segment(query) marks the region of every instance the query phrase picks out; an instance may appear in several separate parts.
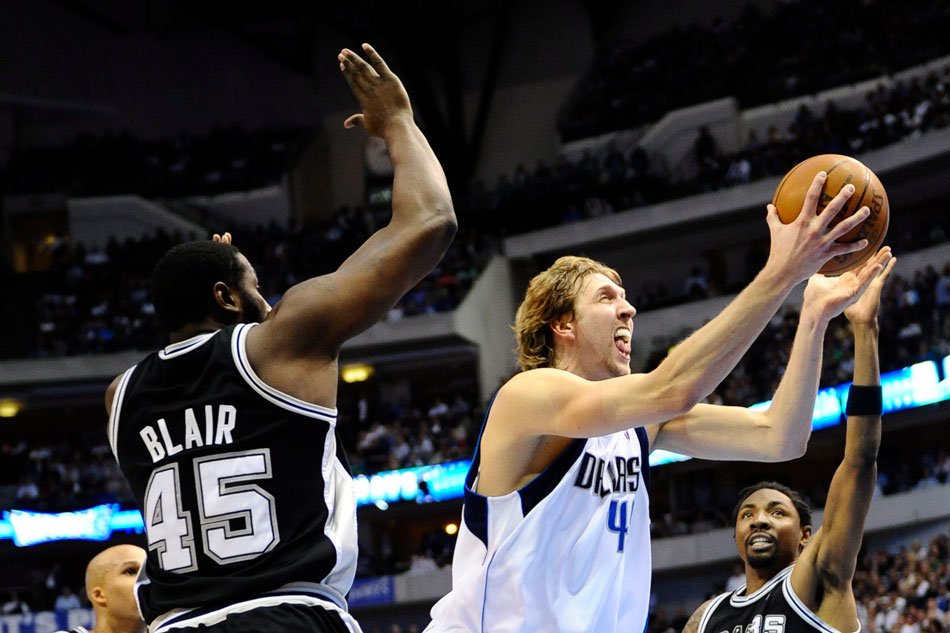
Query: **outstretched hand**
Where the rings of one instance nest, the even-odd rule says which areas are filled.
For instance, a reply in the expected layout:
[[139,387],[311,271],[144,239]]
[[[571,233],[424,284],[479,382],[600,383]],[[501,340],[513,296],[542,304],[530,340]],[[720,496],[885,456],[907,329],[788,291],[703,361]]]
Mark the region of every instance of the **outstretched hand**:
[[876,323],[883,288],[897,261],[896,257],[891,257],[886,263],[883,268],[874,278],[867,289],[857,302],[846,308],[844,312],[845,317],[854,325]]
[[232,236],[230,232],[226,232],[222,234],[214,233],[211,239],[216,242],[221,242],[227,244],[232,244]]
[[782,278],[796,284],[816,273],[822,265],[834,257],[861,250],[867,246],[867,239],[844,244],[836,242],[866,219],[869,215],[869,208],[863,207],[850,216],[831,226],[832,222],[845,206],[855,191],[853,185],[844,186],[821,212],[817,214],[818,204],[828,175],[822,171],[816,175],[805,197],[802,209],[796,219],[788,224],[783,224],[774,205],[769,204],[767,219],[771,236],[770,253],[766,267],[777,271]]
[[[885,246],[859,269],[847,272],[837,277],[832,277],[816,274],[809,279],[804,295],[805,306],[814,306],[826,319],[831,319],[859,301],[874,281],[880,278],[880,274],[890,260],[888,271],[894,266],[890,247]],[[880,287],[877,287],[877,299],[869,299],[867,309],[872,305],[876,309],[880,294]],[[879,285],[883,285],[886,274],[880,281]]]
[[412,122],[412,109],[406,91],[398,77],[392,72],[379,54],[369,44],[363,43],[362,48],[368,57],[369,63],[349,49],[343,49],[338,57],[340,67],[349,86],[359,102],[363,112],[352,115],[345,120],[344,127],[349,128],[355,126],[363,127],[371,136],[383,137],[390,122],[407,119]]

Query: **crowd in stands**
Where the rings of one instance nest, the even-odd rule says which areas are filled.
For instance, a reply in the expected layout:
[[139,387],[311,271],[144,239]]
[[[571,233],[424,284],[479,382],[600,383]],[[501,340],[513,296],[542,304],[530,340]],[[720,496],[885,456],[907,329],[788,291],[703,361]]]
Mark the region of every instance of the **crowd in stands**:
[[950,65],[939,72],[920,78],[898,81],[888,88],[882,84],[865,95],[864,103],[858,108],[843,108],[828,100],[820,113],[802,103],[786,130],[772,125],[764,134],[751,128],[743,145],[736,151],[724,151],[708,128],[699,128],[691,154],[678,174],[668,174],[639,146],[621,149],[612,142],[595,152],[587,149],[575,162],[561,155],[553,168],[539,160],[533,170],[520,164],[512,175],[500,175],[492,189],[477,181],[467,202],[473,210],[471,221],[499,227],[510,234],[594,218],[676,198],[741,185],[764,178],[781,176],[806,157],[828,153],[855,155],[950,126]]
[[[45,569],[30,569],[30,578],[19,578],[15,581],[27,591],[12,591],[0,599],[0,617],[13,616],[27,616],[40,611],[62,611],[81,608],[91,608],[87,597],[82,590],[80,595],[74,592],[74,587],[83,588],[84,577],[69,577],[56,562]],[[70,586],[68,582],[76,583]]]
[[854,586],[862,630],[872,633],[940,633],[947,630],[950,623],[950,590],[947,583],[950,578],[950,549],[946,535],[933,539],[927,546],[915,541],[895,552],[879,551],[863,556],[855,577]]
[[3,188],[9,193],[34,193],[38,191],[59,191],[78,197],[112,194],[137,194],[154,198],[206,195],[257,188],[279,183],[289,169],[293,146],[305,134],[302,130],[291,128],[262,129],[249,132],[234,125],[216,129],[204,136],[183,136],[174,140],[143,141],[126,132],[78,135],[72,142],[56,147],[15,151],[1,176]]
[[880,85],[865,95],[864,103],[858,108],[842,108],[829,100],[821,113],[814,112],[805,104],[800,105],[793,121],[784,132],[773,125],[762,139],[754,129],[750,130],[744,146],[738,152],[722,153],[707,129],[700,129],[694,148],[697,176],[687,187],[696,191],[706,191],[738,185],[770,176],[780,176],[805,157],[826,153],[856,155],[906,139],[915,138],[926,132],[950,127],[950,66],[946,66],[941,74],[931,73],[924,77],[898,81],[890,88]]
[[[950,66],[926,76],[897,82],[868,91],[860,108],[845,108],[828,101],[819,113],[803,104],[787,129],[749,130],[744,144],[735,151],[723,151],[708,129],[700,128],[688,162],[669,171],[639,146],[621,148],[611,143],[595,152],[588,150],[574,161],[561,154],[552,166],[540,159],[532,169],[521,163],[512,174],[501,174],[491,186],[477,179],[469,192],[455,196],[462,226],[497,236],[589,219],[693,194],[725,188],[780,175],[807,156],[824,153],[859,154],[950,125]],[[243,190],[277,182],[289,167],[289,151],[300,130],[265,130],[248,134],[234,127],[215,131],[205,137],[183,138],[173,142],[140,142],[124,134],[83,137],[65,147],[17,152],[11,160],[4,178],[8,191],[65,191],[76,196],[135,192],[149,197],[175,197]],[[341,212],[325,236],[329,245],[347,248],[359,243],[347,239],[347,233],[375,225],[375,213],[356,208]],[[949,0],[934,11],[950,16]],[[449,296],[435,302],[452,301]]]
[[439,396],[426,406],[417,406],[405,402],[387,406],[364,395],[354,402],[341,399],[338,406],[341,418],[352,422],[347,429],[341,429],[343,443],[350,456],[350,465],[354,474],[373,473],[386,470],[450,462],[471,456],[483,416],[481,406],[471,404],[474,399],[457,393],[449,403]]
[[84,442],[79,437],[58,442],[29,441],[20,438],[3,439],[0,449],[0,507],[37,511],[69,511],[106,503],[119,503],[129,508],[134,502],[127,484],[106,442]]
[[515,234],[559,224],[594,218],[661,201],[670,197],[670,183],[652,168],[650,158],[642,148],[621,149],[612,144],[597,155],[587,150],[578,161],[572,161],[562,154],[552,167],[540,159],[532,170],[520,164],[511,176],[501,174],[491,189],[482,181],[475,182],[471,193],[461,206],[472,210],[460,216],[462,223],[472,222],[482,226],[494,226],[508,234]]
[[[25,347],[34,357],[53,357],[104,353],[130,349],[151,350],[164,344],[149,296],[150,271],[166,249],[186,239],[181,235],[161,232],[136,240],[110,240],[104,249],[88,249],[59,239],[51,248],[53,265],[45,272],[33,274],[36,281],[19,301],[34,302],[21,308],[34,315],[31,345]],[[341,209],[329,223],[288,230],[274,224],[253,229],[235,228],[234,242],[256,267],[264,296],[273,306],[286,288],[309,277],[333,271],[376,228],[372,214],[359,209]],[[454,310],[497,248],[492,241],[479,231],[463,228],[438,267],[402,298],[387,316],[391,320],[427,313]]]
[[943,1],[914,0],[899,7],[884,1],[851,0],[817,5],[795,0],[773,4],[768,12],[750,2],[738,18],[728,24],[717,18],[707,28],[695,24],[675,27],[642,43],[617,42],[604,45],[565,109],[558,126],[564,142],[617,130],[635,128],[657,120],[671,110],[733,95],[744,108],[771,103],[893,73],[950,53],[950,43],[944,35],[950,27],[950,3]]

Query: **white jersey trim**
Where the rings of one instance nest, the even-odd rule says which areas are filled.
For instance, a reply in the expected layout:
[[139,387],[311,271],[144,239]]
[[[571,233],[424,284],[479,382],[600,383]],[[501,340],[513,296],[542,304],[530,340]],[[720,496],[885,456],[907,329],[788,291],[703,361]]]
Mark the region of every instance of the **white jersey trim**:
[[113,397],[111,410],[107,426],[107,433],[112,451],[117,463],[119,460],[119,456],[117,448],[118,436],[118,429],[121,409],[124,399],[125,392],[131,375],[138,365],[134,365],[123,373]]
[[[789,574],[784,581],[782,585],[782,589],[788,603],[797,614],[808,624],[817,630],[823,633],[842,633],[825,622],[807,607],[804,603],[797,595],[791,585],[791,574]],[[853,633],[860,633],[861,629],[860,619],[858,621],[858,629]]]
[[715,611],[722,602],[732,594],[728,592],[720,595],[711,602],[703,614],[698,627],[698,633],[704,633],[709,620]]
[[780,571],[771,579],[753,593],[747,596],[740,595],[740,593],[746,590],[747,585],[743,585],[737,589],[731,595],[730,604],[735,607],[745,607],[761,598],[773,589],[776,585],[785,580],[791,572],[794,567],[794,563]]
[[266,384],[256,374],[247,358],[246,347],[246,339],[248,331],[259,324],[252,323],[240,325],[234,329],[231,342],[232,356],[236,367],[239,373],[253,390],[265,399],[282,408],[305,416],[321,420],[335,427],[337,416],[337,410],[306,402],[289,395]]
[[171,344],[158,352],[158,357],[164,360],[176,357],[187,353],[199,347],[208,341],[220,330],[215,330],[217,331],[200,334],[180,342]]
[[324,460],[322,464],[322,475],[324,482],[324,502],[329,515],[324,525],[323,533],[334,547],[336,558],[334,566],[323,580],[324,585],[332,587],[337,586],[343,588],[344,593],[349,591],[355,577],[357,544],[353,537],[357,532],[356,499],[351,477],[337,456],[336,434],[331,427],[326,434],[324,446]]

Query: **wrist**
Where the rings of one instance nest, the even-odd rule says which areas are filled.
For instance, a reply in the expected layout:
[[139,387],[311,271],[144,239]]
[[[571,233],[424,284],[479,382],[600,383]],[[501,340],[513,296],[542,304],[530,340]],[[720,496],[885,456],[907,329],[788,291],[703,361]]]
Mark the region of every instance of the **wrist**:
[[766,286],[775,292],[787,294],[798,284],[800,280],[794,278],[790,271],[783,269],[779,264],[773,264],[770,258],[765,265],[755,277],[754,282]]
[[387,117],[380,127],[380,136],[386,141],[387,145],[392,141],[408,133],[412,133],[416,126],[411,110],[405,112],[399,112]]
[[802,306],[799,317],[800,321],[808,323],[813,323],[817,326],[823,327],[827,327],[834,315],[830,310],[825,310],[820,307],[814,302],[805,301]]
[[858,319],[849,319],[852,330],[855,334],[867,333],[876,335],[879,331],[878,319],[876,317],[870,320]]

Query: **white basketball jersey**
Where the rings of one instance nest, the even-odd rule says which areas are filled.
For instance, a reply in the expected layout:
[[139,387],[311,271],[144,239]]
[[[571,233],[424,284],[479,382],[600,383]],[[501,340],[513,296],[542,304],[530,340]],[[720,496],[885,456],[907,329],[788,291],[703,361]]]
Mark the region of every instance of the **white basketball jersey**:
[[473,491],[481,459],[477,450],[466,482],[463,518],[454,555],[452,591],[433,607],[427,633],[614,633],[641,633],[646,626],[651,582],[651,559],[648,481],[648,439],[642,427],[601,437],[575,440],[537,477],[521,489],[500,497],[486,497]]

